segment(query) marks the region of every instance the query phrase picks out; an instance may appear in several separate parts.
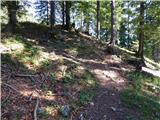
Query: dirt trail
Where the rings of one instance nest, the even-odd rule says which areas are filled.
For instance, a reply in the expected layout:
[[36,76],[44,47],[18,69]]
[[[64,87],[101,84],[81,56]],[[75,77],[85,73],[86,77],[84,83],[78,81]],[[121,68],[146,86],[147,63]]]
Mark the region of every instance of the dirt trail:
[[[100,59],[105,56],[101,56],[102,50],[102,46],[98,47],[95,51],[95,49],[98,44],[94,43],[95,41],[84,38],[70,34],[66,32],[61,35],[63,37],[67,37],[62,40],[52,41],[53,44],[49,43],[43,44],[43,46],[48,54],[51,55],[50,53],[53,52],[55,53],[54,57],[62,58],[71,62],[72,63],[79,64],[83,66],[91,72],[97,79],[98,85],[97,89],[97,93],[94,99],[89,104],[78,110],[77,114],[73,116],[72,120],[132,120],[128,118],[132,116],[134,118],[138,118],[138,120],[143,120],[140,114],[132,109],[132,110],[127,108],[121,103],[120,98],[120,92],[124,89],[126,85],[126,81],[124,73],[134,69],[133,67],[126,64],[121,61],[115,60],[112,59],[112,56],[106,56],[106,61]],[[47,81],[48,76],[42,72],[37,72],[34,77],[35,83],[28,78],[19,77],[19,78],[12,76],[12,70],[9,70],[9,65],[4,63],[3,76],[3,80],[13,86],[20,91],[18,94],[13,91],[10,96],[13,104],[9,104],[10,106],[3,110],[3,117],[9,120],[15,117],[19,116],[24,119],[29,120],[32,118],[32,112],[34,108],[35,102],[34,98],[38,97],[41,98],[41,107],[46,107],[50,103],[54,101],[61,103],[66,103],[67,100],[64,98],[59,96],[57,97],[51,95],[47,95],[43,92],[42,88],[44,84],[48,86],[53,83]],[[70,48],[76,48],[78,54],[69,56],[71,55],[64,50],[69,47]],[[53,111],[53,115],[49,114],[48,120],[56,119],[55,117],[58,113],[58,109],[57,111]],[[53,94],[56,91],[63,91],[63,86],[59,85],[56,85],[57,89],[53,90]],[[8,92],[6,87],[2,88],[5,98]],[[33,95],[33,100],[28,103],[28,96]],[[57,68],[53,60],[53,65],[50,69]],[[14,70],[14,72],[23,72],[23,70]],[[63,54],[66,53],[66,55]]]
[[[125,71],[128,71],[133,70],[135,69],[131,66],[124,63],[118,63],[114,62],[102,63],[94,61],[90,62],[85,62],[85,67],[86,65],[87,69],[91,71],[97,79],[98,81],[97,95],[95,97],[90,103],[83,108],[82,108],[78,114],[76,119],[85,120],[85,119],[90,120],[131,120],[129,119],[143,120],[143,119],[140,114],[136,111],[132,109],[129,109],[122,104],[120,98],[120,92],[125,88],[126,84],[126,80],[124,75]],[[108,61],[110,60],[109,58]]]

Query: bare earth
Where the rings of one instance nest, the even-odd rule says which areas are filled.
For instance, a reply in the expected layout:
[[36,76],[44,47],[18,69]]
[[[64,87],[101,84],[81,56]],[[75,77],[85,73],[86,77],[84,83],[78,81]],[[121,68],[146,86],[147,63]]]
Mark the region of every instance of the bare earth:
[[137,110],[130,109],[124,106],[121,102],[120,98],[120,94],[121,90],[123,90],[127,84],[127,80],[125,78],[124,74],[127,70],[128,71],[134,70],[134,67],[126,64],[124,63],[120,63],[113,60],[112,60],[111,56],[108,55],[106,58],[107,59],[107,63],[99,63],[95,61],[90,61],[84,62],[86,67],[94,74],[98,81],[97,95],[95,97],[92,102],[91,102],[80,110],[75,118],[72,119],[89,120],[127,120],[133,118],[137,120],[143,120],[143,119]]

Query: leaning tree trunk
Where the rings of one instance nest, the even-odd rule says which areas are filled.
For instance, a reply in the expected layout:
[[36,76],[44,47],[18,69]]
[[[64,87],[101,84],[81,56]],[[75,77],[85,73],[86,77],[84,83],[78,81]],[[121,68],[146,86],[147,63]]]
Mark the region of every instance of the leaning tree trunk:
[[100,1],[97,1],[97,39],[100,39]]
[[66,14],[66,29],[69,30],[70,24],[70,12],[71,2],[70,1],[66,1],[66,12],[65,10]]
[[144,2],[141,2],[140,5],[140,16],[139,21],[140,19],[139,26],[139,43],[138,56],[139,57],[143,60],[143,53],[144,39],[144,8],[145,10],[144,6]]
[[114,46],[116,42],[116,36],[117,38],[116,32],[117,34],[116,27],[116,23],[115,25],[116,21],[115,8],[115,0],[112,0],[111,3],[111,35],[110,44]]
[[17,1],[8,1],[11,2],[7,4],[8,15],[9,21],[8,19],[8,23],[5,29],[6,32],[14,32],[17,22],[17,16],[16,18],[18,8],[18,4]]

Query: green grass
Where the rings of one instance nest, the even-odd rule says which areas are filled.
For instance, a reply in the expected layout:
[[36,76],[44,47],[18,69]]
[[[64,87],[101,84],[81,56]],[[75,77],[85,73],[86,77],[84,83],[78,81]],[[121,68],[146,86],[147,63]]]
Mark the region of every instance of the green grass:
[[52,66],[50,62],[52,62],[48,59],[46,59],[42,61],[41,66],[43,69],[43,70],[47,70]]
[[134,90],[128,89],[124,91],[123,91],[121,95],[121,99],[123,103],[127,106],[131,108],[138,109],[139,109],[139,111],[143,114],[146,119],[147,120],[160,120],[159,117],[160,119],[160,112],[159,114],[160,108],[160,103],[156,102],[156,101],[151,99],[151,98],[135,92]]
[[88,89],[80,91],[79,96],[79,101],[80,105],[84,105],[88,103],[88,102],[92,100],[95,95],[95,91],[92,89]]
[[[144,73],[138,72],[131,72],[126,75],[128,79],[129,79],[131,83],[126,90],[123,91],[121,95],[121,99],[123,103],[127,106],[131,108],[139,109],[139,110],[144,116],[146,120],[160,120],[160,96],[158,96],[156,95],[160,93],[160,78],[151,76]],[[149,85],[151,84],[153,86],[146,86],[149,84]],[[147,82],[148,84],[146,84]]]
[[87,86],[91,87],[95,87],[96,85],[96,80],[92,74],[88,71],[85,71],[84,75],[82,76],[83,80],[87,83]]
[[79,101],[80,105],[84,105],[88,103],[88,102],[92,100],[96,93],[95,88],[96,90],[96,80],[92,74],[88,71],[86,71],[83,76],[83,78],[82,76],[84,83],[85,81],[86,87],[87,85],[86,89],[81,90],[79,93]]

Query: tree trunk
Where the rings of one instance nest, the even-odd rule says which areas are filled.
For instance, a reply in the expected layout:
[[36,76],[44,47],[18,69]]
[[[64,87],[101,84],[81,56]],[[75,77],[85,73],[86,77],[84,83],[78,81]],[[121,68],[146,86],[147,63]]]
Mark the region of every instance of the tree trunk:
[[80,31],[82,31],[83,25],[83,21],[84,17],[83,16],[83,12],[81,12],[81,20],[80,27]]
[[49,25],[49,1],[47,1],[47,25]]
[[62,1],[62,24],[64,27],[65,23],[65,3],[66,2]]
[[141,2],[140,5],[140,16],[139,21],[140,19],[139,26],[139,43],[138,56],[139,57],[143,60],[143,53],[144,39],[144,8],[145,10],[144,6],[144,2]]
[[66,12],[65,10],[66,14],[66,29],[69,30],[70,26],[70,12],[71,2],[70,1],[66,1]]
[[159,62],[160,60],[160,43],[156,43],[158,44],[153,44],[152,49],[152,58],[155,62]]
[[18,7],[18,2],[16,1],[9,1],[7,2],[11,2],[7,4],[8,16],[9,20],[7,25],[5,29],[6,32],[13,32],[15,29],[17,22],[17,16],[16,18]]
[[117,35],[116,27],[116,23],[115,25],[116,21],[115,8],[115,0],[112,0],[111,3],[111,37],[110,44],[114,46],[116,42],[116,38],[117,36],[116,33]]
[[55,23],[55,1],[50,1],[51,8],[50,12],[51,10],[51,20],[50,18],[51,22],[50,20],[51,26],[51,31]]
[[97,1],[97,39],[100,39],[100,1]]
[[[129,44],[130,34],[129,36],[130,30],[129,25],[130,17],[129,12],[128,13],[128,21],[127,19],[128,23],[128,28],[127,26],[128,31],[128,35],[127,38],[128,36],[127,41],[127,46],[129,49]],[[128,11],[129,11],[129,9],[130,1],[127,1],[128,7]]]
[[89,30],[90,24],[90,18],[88,13],[88,16],[86,20],[87,20],[86,25],[86,30],[88,34],[89,35],[90,28]]

